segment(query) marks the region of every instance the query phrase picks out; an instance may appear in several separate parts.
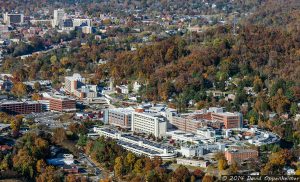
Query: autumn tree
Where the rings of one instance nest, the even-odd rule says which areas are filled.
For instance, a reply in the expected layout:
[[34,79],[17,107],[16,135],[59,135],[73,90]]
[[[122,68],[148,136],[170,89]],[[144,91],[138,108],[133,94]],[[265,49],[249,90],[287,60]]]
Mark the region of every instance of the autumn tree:
[[154,167],[160,167],[162,164],[162,158],[159,156],[155,156],[153,159],[153,163]]
[[145,172],[147,172],[153,169],[153,164],[151,159],[147,157],[146,159],[145,157],[145,167],[144,168]]
[[65,130],[62,128],[55,128],[53,132],[53,136],[52,137],[53,141],[57,143],[61,143],[68,138],[67,137]]
[[261,79],[257,76],[255,76],[253,83],[253,91],[257,93],[261,91],[262,91],[263,87],[263,83]]
[[191,175],[190,174],[189,170],[184,166],[180,165],[174,172],[172,176],[172,179],[174,179],[174,181],[186,181],[190,180]]
[[204,176],[204,172],[200,169],[198,169],[198,168],[193,171],[193,176],[197,177],[195,178],[200,178]]
[[212,176],[207,173],[206,173],[203,178],[202,181],[203,182],[214,182],[214,180],[213,176]]
[[16,82],[18,83],[14,83],[14,85],[11,91],[15,96],[19,97],[19,98],[24,96],[27,95],[28,91],[27,93],[27,86],[21,82]]
[[271,108],[275,111],[280,114],[286,111],[287,111],[288,108],[287,108],[290,103],[290,102],[286,96],[284,94],[282,89],[280,89],[282,88],[278,89],[277,94],[272,97],[271,96],[270,104]]
[[32,96],[32,100],[36,100],[34,101],[41,100],[42,99],[41,95],[37,93],[33,93]]
[[219,171],[221,171],[225,170],[228,166],[226,159],[219,159],[218,162],[218,167]]
[[123,161],[122,157],[117,157],[115,160],[114,170],[115,176],[120,178],[121,176],[122,178],[123,172]]
[[55,169],[53,166],[47,166],[43,173],[41,173],[37,178],[36,176],[36,181],[39,182],[49,181],[58,182],[62,181],[61,178],[62,174],[56,170]]
[[142,159],[138,159],[135,163],[134,165],[134,169],[133,172],[137,174],[138,174],[142,173],[143,169],[143,160]]
[[42,159],[41,159],[37,161],[36,168],[38,173],[41,173],[45,171],[43,170],[45,170],[47,166],[46,162]]
[[234,174],[232,175],[237,174],[239,167],[238,169],[238,164],[235,160],[230,164],[229,169],[230,174]]
[[41,84],[39,82],[35,82],[33,86],[33,89],[37,92],[39,92],[41,89]]
[[282,173],[282,169],[287,162],[291,160],[291,153],[287,149],[283,149],[277,152],[271,153],[271,156],[270,154],[269,159],[265,166],[262,168],[261,173],[265,175],[270,174],[280,174]]
[[129,168],[129,171],[132,171],[134,163],[135,163],[136,158],[134,154],[130,152],[129,152],[126,157],[125,160],[125,165],[126,163]]
[[23,175],[31,177],[33,177],[34,174],[35,162],[36,159],[30,155],[28,151],[25,149],[20,149],[17,154],[13,157],[13,167]]

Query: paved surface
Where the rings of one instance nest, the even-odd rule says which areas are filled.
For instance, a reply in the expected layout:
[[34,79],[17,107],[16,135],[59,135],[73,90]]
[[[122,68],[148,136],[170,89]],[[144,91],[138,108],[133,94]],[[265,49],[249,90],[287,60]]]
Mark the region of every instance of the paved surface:
[[90,158],[90,157],[83,153],[80,153],[79,156],[79,161],[85,161],[87,164],[89,166],[93,168],[94,168],[94,172],[95,176],[93,179],[93,180],[98,181],[99,181],[99,180],[104,178],[101,172],[101,169],[98,167],[97,166]]

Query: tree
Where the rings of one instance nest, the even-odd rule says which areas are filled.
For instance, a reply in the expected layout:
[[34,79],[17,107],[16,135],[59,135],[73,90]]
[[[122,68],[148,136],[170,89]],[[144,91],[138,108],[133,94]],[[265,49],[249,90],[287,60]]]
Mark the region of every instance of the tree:
[[269,159],[265,166],[262,168],[261,173],[265,175],[270,174],[280,174],[282,173],[282,169],[287,162],[290,161],[291,157],[291,153],[286,149],[283,149],[277,152],[271,153],[271,156],[270,154]]
[[122,177],[123,173],[123,164],[122,160],[123,161],[122,157],[118,157],[115,159],[114,172],[116,177]]
[[186,104],[187,102],[183,94],[180,94],[177,98],[176,96],[175,102],[176,100],[176,109],[178,109],[178,112],[181,113],[186,111]]
[[47,165],[45,161],[42,159],[41,159],[37,161],[36,168],[38,173],[41,173],[45,171],[43,170],[45,170]]
[[182,182],[190,180],[191,175],[190,174],[189,170],[184,166],[180,165],[174,172],[172,178],[176,180],[174,181],[184,181]]
[[138,159],[135,163],[134,166],[134,170],[133,171],[137,174],[142,173],[143,169],[143,163],[142,159]]
[[39,82],[35,82],[33,87],[36,92],[39,92],[41,89],[41,84]]
[[194,176],[197,178],[201,178],[204,174],[204,173],[200,168],[199,170],[198,168],[194,170],[193,175]]
[[154,167],[160,167],[162,164],[162,158],[159,156],[155,156],[153,159],[153,163]]
[[145,158],[145,165],[144,170],[147,172],[153,169],[153,164],[150,158]]
[[15,83],[11,91],[15,96],[19,97],[19,98],[24,96],[27,95],[27,89],[26,85],[21,82],[16,82],[18,83]]
[[218,167],[219,171],[225,170],[226,169],[228,165],[226,159],[219,159],[218,162]]
[[129,152],[126,157],[125,159],[127,164],[128,164],[129,168],[129,172],[130,170],[131,172],[136,159],[135,155],[133,153]]
[[32,96],[32,100],[36,100],[34,101],[41,100],[42,99],[41,95],[40,95],[37,93],[33,93]]
[[216,152],[214,155],[214,159],[217,160],[224,159],[225,160],[226,159],[224,153],[222,152]]
[[18,136],[19,135],[19,131],[22,123],[22,120],[14,118],[13,118],[10,123],[10,126],[12,130],[14,137]]
[[202,180],[202,182],[214,182],[214,180],[213,176],[212,176],[207,173],[206,173]]
[[58,61],[57,57],[55,56],[57,55],[53,55],[52,57],[51,55],[50,61],[52,65],[56,65]]
[[79,138],[77,142],[77,146],[78,145],[82,147],[86,145],[87,143],[87,136],[82,134],[81,135],[80,133]]
[[297,114],[299,109],[298,108],[297,104],[294,102],[291,104],[290,111],[290,113],[294,116]]
[[237,174],[238,170],[238,163],[234,160],[230,166],[229,167],[230,174],[234,174],[232,175]]
[[26,149],[20,149],[17,154],[13,158],[13,167],[23,175],[31,177],[33,177],[34,173],[35,158],[30,155]]
[[148,172],[146,176],[147,181],[152,182],[156,182],[161,181],[158,175],[157,176],[157,172],[156,174],[154,170],[152,170]]
[[61,180],[61,178],[62,174],[60,172],[56,171],[54,167],[52,166],[47,166],[44,172],[42,173],[36,178],[36,182],[60,182]]
[[281,88],[279,90],[278,88],[277,94],[272,97],[271,96],[270,104],[271,108],[279,114],[280,114],[286,111],[287,110],[287,106],[288,106],[290,102],[286,96],[284,96],[283,91]]
[[253,90],[257,93],[261,91],[262,91],[263,87],[263,83],[261,79],[257,76],[256,76],[253,83]]
[[191,177],[191,182],[195,182],[196,180],[195,176],[193,174]]
[[0,170],[4,170],[4,171],[9,169],[11,164],[10,163],[11,159],[11,155],[10,154],[6,154],[8,155],[5,155],[0,164]]
[[67,139],[67,136],[65,130],[62,128],[55,128],[53,134],[52,139],[53,137],[53,141],[59,144],[63,142],[63,141]]

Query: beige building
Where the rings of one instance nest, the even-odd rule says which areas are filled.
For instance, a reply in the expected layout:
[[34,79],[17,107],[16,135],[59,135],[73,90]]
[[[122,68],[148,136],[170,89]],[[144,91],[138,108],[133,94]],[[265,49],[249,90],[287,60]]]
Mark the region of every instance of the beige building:
[[187,159],[181,158],[177,158],[177,164],[182,165],[186,165],[190,166],[199,167],[206,168],[209,164],[209,162],[208,161],[200,160]]
[[167,123],[164,117],[156,113],[149,113],[145,112],[141,109],[137,109],[136,111],[132,113],[132,119],[131,130],[134,132],[150,134],[152,134],[156,137],[161,137],[165,135],[167,130]]

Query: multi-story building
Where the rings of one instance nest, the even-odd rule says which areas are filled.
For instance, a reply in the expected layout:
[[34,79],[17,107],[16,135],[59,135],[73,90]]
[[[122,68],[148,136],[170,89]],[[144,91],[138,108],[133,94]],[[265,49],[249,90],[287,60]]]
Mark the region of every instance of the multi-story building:
[[104,113],[108,115],[108,123],[111,125],[120,126],[118,127],[125,128],[131,128],[132,114],[132,112],[135,110],[131,108],[119,108],[117,109],[109,109],[108,112],[106,112]]
[[116,131],[105,128],[94,128],[94,132],[98,133],[101,136],[112,138],[116,140],[118,144],[127,150],[134,153],[138,155],[142,155],[147,156],[151,158],[153,158],[157,156],[161,157],[164,160],[168,160],[173,159],[177,157],[177,153],[175,149],[173,147],[162,145],[161,144],[149,141],[143,138],[138,137],[130,134],[123,134],[119,133]]
[[2,111],[6,112],[10,114],[27,114],[35,112],[35,113],[42,112],[42,106],[39,102],[33,101],[20,102],[14,101],[6,101],[8,102],[4,102],[0,104],[1,111]]
[[82,99],[85,98],[94,98],[98,96],[98,89],[97,85],[86,85],[85,82],[85,78],[84,78],[79,74],[76,73],[72,75],[74,76],[65,77],[65,85],[64,87],[66,92],[75,96],[78,98]]
[[203,122],[200,120],[196,120],[192,118],[187,117],[187,118],[175,116],[172,119],[172,124],[175,126],[180,130],[187,132],[195,133],[197,130],[199,128],[203,126]]
[[91,24],[91,19],[82,19],[77,18],[73,19],[73,26],[76,27],[85,26],[89,26],[90,28]]
[[73,76],[71,76],[65,77],[65,85],[64,87],[66,92],[71,93],[69,94],[74,94],[75,90],[79,88],[85,84],[85,78],[83,78],[80,74],[76,73],[74,73]]
[[54,16],[53,14],[54,19],[53,17],[52,27],[55,28],[57,26],[58,26],[62,25],[65,14],[65,13],[64,9],[56,9],[58,10],[54,10]]
[[224,128],[226,129],[235,128],[239,128],[243,127],[243,119],[241,114],[239,113],[223,112],[219,112],[217,113],[211,113],[211,116],[212,120],[218,121],[224,123]]
[[68,98],[70,97],[59,95],[50,95],[46,93],[44,93],[43,96],[43,100],[49,100],[49,108],[51,111],[68,112],[76,111],[76,100],[72,99]]
[[195,157],[193,156],[201,157],[206,154],[209,153],[217,152],[221,151],[225,151],[225,144],[221,143],[214,143],[212,144],[202,144],[187,146],[181,146],[180,152],[182,156],[189,157]]
[[214,108],[210,108],[207,110],[202,111],[199,113],[194,113],[186,115],[177,116],[173,116],[171,124],[180,130],[187,132],[196,133],[198,128],[207,127],[205,126],[216,128],[223,128],[227,129],[234,128],[242,128],[243,126],[243,118],[241,113],[237,113],[225,112],[224,113],[222,108],[212,107]]
[[62,22],[62,30],[71,31],[69,30],[74,30],[73,24],[73,20],[71,19],[64,19]]
[[86,86],[81,86],[81,88],[78,88],[74,90],[73,95],[77,97],[82,99],[83,98],[94,98],[98,96],[97,85],[84,85]]
[[141,109],[136,109],[136,111],[132,113],[132,116],[131,129],[133,132],[144,133],[148,134],[152,134],[156,137],[160,137],[165,135],[166,133],[167,127],[167,123],[164,117],[163,118],[160,114],[154,113],[148,113],[143,111],[145,110]]
[[24,21],[24,15],[22,14],[15,14],[5,13],[3,17],[4,23],[8,25],[15,24],[22,24]]
[[249,149],[230,149],[226,151],[225,152],[225,156],[229,164],[230,164],[234,161],[239,162],[237,163],[242,162],[246,160],[252,159],[257,160],[258,158],[258,152],[257,150]]

